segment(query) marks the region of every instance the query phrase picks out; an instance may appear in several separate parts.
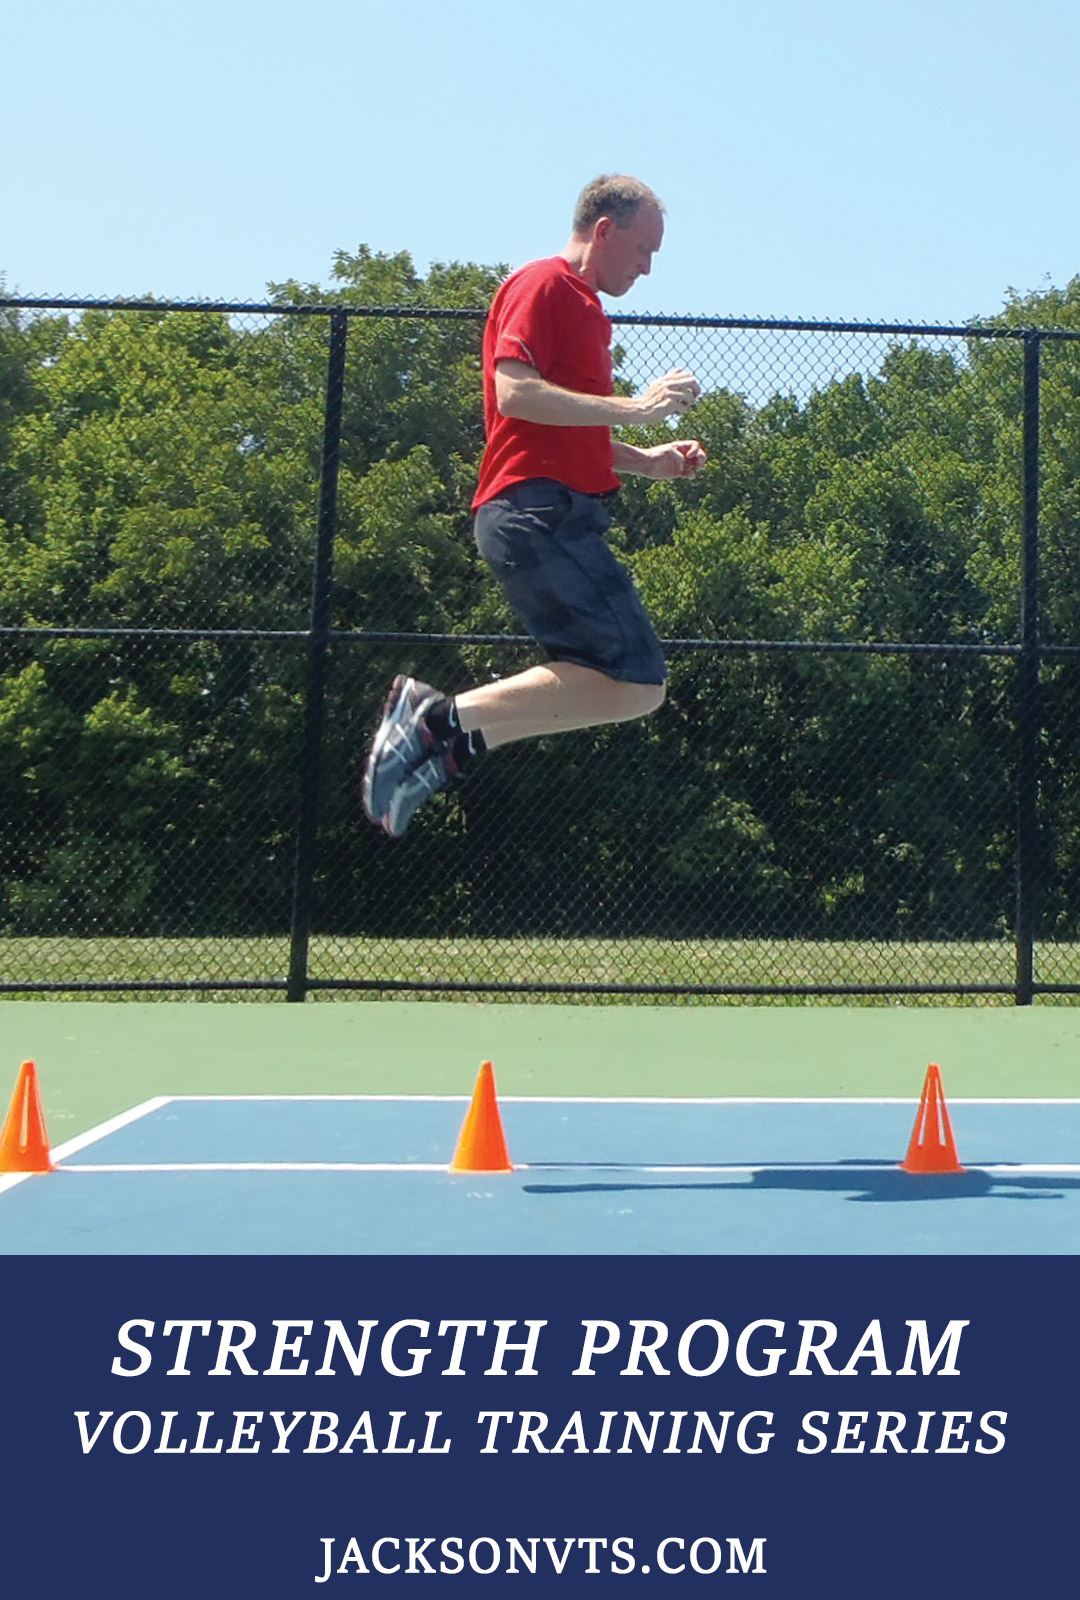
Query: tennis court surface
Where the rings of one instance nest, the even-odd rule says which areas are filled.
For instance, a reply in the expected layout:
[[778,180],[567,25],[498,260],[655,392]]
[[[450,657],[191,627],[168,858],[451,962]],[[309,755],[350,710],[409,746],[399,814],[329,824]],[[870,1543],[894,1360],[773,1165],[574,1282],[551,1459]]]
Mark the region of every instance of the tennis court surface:
[[[1080,1035],[1072,1009],[661,1008],[367,1003],[317,1006],[27,1002],[0,1007],[0,1037],[8,1061],[37,1060],[55,1172],[0,1177],[0,1252],[7,1254],[1075,1254],[1080,1237]],[[449,1171],[481,1058],[493,1059],[511,1173]],[[920,1176],[902,1170],[928,1061],[939,1060],[962,1171]]]

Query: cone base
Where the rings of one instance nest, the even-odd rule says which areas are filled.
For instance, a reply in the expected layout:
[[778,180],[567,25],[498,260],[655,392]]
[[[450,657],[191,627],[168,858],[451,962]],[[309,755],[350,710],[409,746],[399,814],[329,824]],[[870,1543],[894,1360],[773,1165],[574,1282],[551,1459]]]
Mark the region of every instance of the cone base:
[[969,1170],[959,1163],[952,1161],[945,1157],[939,1158],[930,1157],[925,1159],[907,1159],[899,1165],[899,1169],[913,1175],[935,1175],[964,1174]]
[[461,1162],[454,1160],[447,1169],[451,1174],[471,1174],[496,1175],[504,1173],[512,1173],[515,1169],[511,1163],[500,1165],[477,1164],[472,1162]]
[[28,1155],[24,1158],[17,1155],[0,1157],[0,1177],[10,1175],[30,1175],[50,1173],[57,1170],[54,1164],[48,1160],[43,1161],[32,1155]]

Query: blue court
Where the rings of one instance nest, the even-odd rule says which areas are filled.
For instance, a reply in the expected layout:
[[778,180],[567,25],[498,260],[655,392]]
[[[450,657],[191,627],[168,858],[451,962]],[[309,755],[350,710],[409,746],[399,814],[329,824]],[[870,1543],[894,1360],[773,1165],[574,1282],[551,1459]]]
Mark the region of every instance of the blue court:
[[1080,1100],[955,1100],[949,1106],[963,1173],[919,1177],[900,1171],[918,1102],[894,1099],[564,1099],[508,1097],[499,1102],[514,1172],[452,1175],[448,1170],[469,1098],[460,1096],[293,1096],[157,1097],[53,1150],[53,1174],[0,1178],[0,1252],[8,1254],[1069,1254],[1080,1248]]

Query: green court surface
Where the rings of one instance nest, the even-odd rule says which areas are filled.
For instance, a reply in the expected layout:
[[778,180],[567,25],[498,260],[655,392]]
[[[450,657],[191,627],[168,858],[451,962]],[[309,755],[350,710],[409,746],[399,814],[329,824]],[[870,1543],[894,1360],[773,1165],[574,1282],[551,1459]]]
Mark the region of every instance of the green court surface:
[[51,1143],[57,1145],[154,1095],[294,1093],[470,1094],[482,1059],[493,1061],[500,1094],[578,1096],[905,1096],[917,1101],[928,1063],[939,1064],[947,1096],[1076,1097],[1080,1092],[1080,1008],[1060,1007],[611,1006],[371,1000],[323,1004],[12,1000],[0,1004],[0,1090],[5,1108],[22,1060],[35,1060]]

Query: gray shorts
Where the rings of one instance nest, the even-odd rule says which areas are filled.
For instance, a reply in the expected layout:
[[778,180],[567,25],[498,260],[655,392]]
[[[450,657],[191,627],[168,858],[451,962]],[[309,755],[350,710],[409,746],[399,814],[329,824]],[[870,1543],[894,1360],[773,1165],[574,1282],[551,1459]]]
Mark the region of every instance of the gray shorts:
[[574,662],[628,682],[663,684],[667,675],[661,645],[627,569],[618,562],[604,536],[611,525],[612,517],[604,498],[577,493],[551,479],[533,479],[517,484],[477,509],[474,526],[476,543],[523,627],[546,651],[550,659]]

